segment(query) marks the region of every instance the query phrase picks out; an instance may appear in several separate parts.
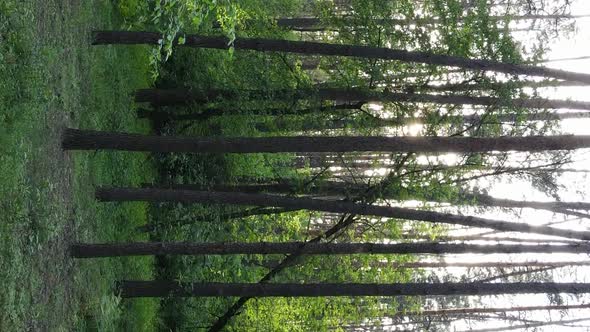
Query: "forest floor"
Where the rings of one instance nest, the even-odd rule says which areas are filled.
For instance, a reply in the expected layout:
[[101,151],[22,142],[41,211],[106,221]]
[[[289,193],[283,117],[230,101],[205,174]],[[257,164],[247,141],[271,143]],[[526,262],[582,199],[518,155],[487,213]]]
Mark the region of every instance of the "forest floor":
[[134,185],[154,179],[155,173],[151,160],[142,154],[91,152],[62,152],[60,145],[61,133],[64,127],[133,132],[149,132],[149,124],[136,118],[131,92],[135,89],[150,86],[148,51],[141,47],[90,47],[90,33],[93,29],[121,27],[122,22],[115,7],[110,1],[92,0],[3,0],[0,4],[0,282],[3,286],[3,294],[0,298],[0,331],[38,330],[43,331],[93,330],[111,331],[120,328],[130,331],[155,330],[159,302],[155,300],[123,301],[111,294],[115,280],[126,278],[147,279],[153,278],[153,258],[76,261],[68,257],[68,246],[73,242],[106,242],[145,240],[145,235],[137,235],[135,228],[148,222],[148,207],[144,204],[108,204],[95,202],[93,191],[95,187],[103,185]]

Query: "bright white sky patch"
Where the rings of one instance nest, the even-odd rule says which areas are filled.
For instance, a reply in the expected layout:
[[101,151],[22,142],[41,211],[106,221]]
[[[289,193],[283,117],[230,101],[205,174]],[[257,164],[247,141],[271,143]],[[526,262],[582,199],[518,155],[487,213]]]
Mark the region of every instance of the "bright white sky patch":
[[[590,55],[590,18],[577,19],[577,32],[573,37],[556,41],[547,57],[549,59],[567,58]],[[490,192],[492,196],[521,200],[551,200],[551,198],[533,189],[523,181],[517,181],[510,183],[502,183],[494,186]],[[568,190],[561,192],[562,201],[581,201],[590,199],[590,178],[582,173],[567,173],[561,177],[561,182]],[[546,98],[579,100],[590,101],[590,87],[586,86],[574,87],[553,88],[544,90],[542,97]],[[493,307],[497,306],[524,305],[540,305],[548,302],[545,295],[529,295],[523,296],[487,298],[486,306]],[[568,282],[590,282],[590,267],[576,267],[558,270],[554,274],[555,281]],[[562,121],[561,125],[563,134],[590,135],[590,119],[573,119]],[[566,219],[562,216],[555,216],[550,213],[529,210],[522,212],[520,221],[536,224],[541,224]],[[590,60],[576,60],[572,61],[549,62],[546,66],[560,69],[586,73],[590,73]],[[555,254],[551,255],[519,255],[517,260],[544,260],[555,261],[572,259],[581,261],[590,259],[590,255],[576,255]],[[589,150],[579,150],[574,155],[574,159],[580,161],[566,167],[581,169],[590,169]],[[576,220],[555,226],[579,230],[590,230],[590,220]],[[590,13],[590,0],[579,0],[572,5],[572,14],[579,15]],[[550,331],[569,332],[590,330],[579,326],[574,327],[558,326],[539,327],[536,331]],[[544,321],[561,319],[558,311],[550,313],[544,312],[536,312],[528,318]],[[507,322],[499,321],[472,324],[472,328],[484,328],[506,326]],[[572,310],[564,319],[571,319],[589,317],[589,310]],[[485,260],[506,260],[506,256],[486,256]],[[584,303],[584,301],[576,300],[564,294],[566,301],[573,303]],[[506,215],[490,212],[486,217],[499,218]],[[482,256],[471,255],[468,260],[475,261],[481,260]],[[468,327],[462,323],[456,325],[457,331]],[[466,269],[453,269],[453,273],[462,274]],[[463,256],[457,259],[464,261],[467,257]],[[584,296],[587,304],[589,296]],[[457,260],[449,257],[448,261]],[[521,234],[522,239],[528,237]],[[580,325],[588,325],[586,321]]]

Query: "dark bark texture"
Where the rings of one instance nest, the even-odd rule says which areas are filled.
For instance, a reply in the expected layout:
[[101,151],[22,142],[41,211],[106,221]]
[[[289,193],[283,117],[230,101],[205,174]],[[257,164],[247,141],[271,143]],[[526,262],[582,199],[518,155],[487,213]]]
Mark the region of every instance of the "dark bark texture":
[[586,243],[562,245],[549,245],[545,244],[531,245],[515,245],[507,244],[489,245],[467,244],[417,243],[384,244],[374,243],[315,243],[297,242],[275,243],[262,242],[256,243],[176,243],[154,242],[136,242],[134,243],[112,244],[75,244],[71,246],[71,256],[78,258],[107,257],[141,255],[201,255],[270,254],[290,254],[299,253],[303,255],[332,255],[355,254],[453,254],[476,253],[484,254],[499,253],[585,253],[590,252],[590,246]]
[[267,283],[262,284],[226,283],[181,283],[174,281],[134,281],[129,280],[118,283],[123,298],[141,297],[225,297],[229,296],[252,297],[310,297],[333,296],[426,296],[473,295],[480,296],[489,295],[512,294],[568,293],[576,294],[590,293],[590,283],[449,283],[417,283],[383,284],[332,283],[320,284],[289,284]]
[[[510,74],[527,75],[549,77],[571,81],[590,83],[590,75],[542,67],[504,63],[488,60],[479,59],[473,60],[460,57],[413,51],[375,47],[351,45],[333,44],[303,41],[278,40],[258,38],[237,38],[232,45],[236,49],[252,50],[266,52],[282,52],[312,55],[349,56],[370,59],[396,60],[434,65],[450,66],[473,70],[494,71]],[[93,36],[93,44],[157,44],[162,38],[162,34],[155,32],[125,31],[94,31]],[[181,46],[201,48],[227,49],[229,44],[228,38],[197,35],[185,35],[185,41]]]
[[358,136],[324,137],[311,136],[289,137],[231,138],[209,138],[145,135],[126,133],[93,131],[89,130],[66,129],[62,138],[62,148],[66,150],[96,150],[100,149],[134,151],[157,152],[227,153],[256,153],[303,152],[352,152],[375,151],[403,152],[443,153],[450,152],[467,153],[497,151],[524,151],[569,150],[590,147],[590,136],[575,136],[571,135],[557,136],[503,137],[492,138],[478,137],[375,137]]
[[[243,91],[251,99],[268,99],[271,95],[276,98],[292,100],[303,99],[337,100],[346,104],[361,104],[375,102],[405,102],[462,105],[500,106],[542,109],[561,109],[559,108],[590,110],[590,102],[539,98],[527,98],[504,99],[486,96],[451,95],[429,94],[423,93],[419,94],[409,93],[376,91],[357,89],[322,88],[315,90],[280,90],[272,92],[267,92],[255,90]],[[155,105],[174,105],[194,103],[205,103],[220,97],[232,99],[237,99],[239,95],[230,91],[220,91],[196,92],[186,89],[162,89],[153,88],[136,90],[135,102],[149,102]]]

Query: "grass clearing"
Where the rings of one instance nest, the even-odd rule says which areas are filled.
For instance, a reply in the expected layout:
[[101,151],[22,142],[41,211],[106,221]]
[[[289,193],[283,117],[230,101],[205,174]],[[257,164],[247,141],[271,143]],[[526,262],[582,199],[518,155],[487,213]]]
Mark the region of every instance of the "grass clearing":
[[153,259],[108,259],[89,262],[71,260],[66,251],[72,241],[105,242],[142,239],[134,229],[148,221],[147,204],[101,204],[94,200],[93,189],[100,185],[136,185],[154,178],[154,168],[146,155],[115,153],[62,153],[60,146],[60,133],[64,127],[145,132],[149,130],[148,124],[136,119],[131,93],[134,89],[150,85],[147,52],[142,47],[91,47],[89,43],[90,30],[97,28],[120,27],[122,23],[115,4],[107,1],[27,1],[7,0],[0,4],[0,145],[0,282],[4,285],[5,295],[0,298],[0,331],[39,330],[63,331],[72,330],[122,330],[143,331],[155,329],[158,300],[124,301],[110,294],[115,280],[122,278],[151,278],[153,274]]

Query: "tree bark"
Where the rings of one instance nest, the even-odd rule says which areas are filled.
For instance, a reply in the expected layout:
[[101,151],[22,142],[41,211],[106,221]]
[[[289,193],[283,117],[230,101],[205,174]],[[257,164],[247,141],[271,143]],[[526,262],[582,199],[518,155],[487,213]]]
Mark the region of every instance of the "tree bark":
[[371,137],[362,136],[318,137],[311,136],[291,137],[229,138],[208,138],[163,136],[70,129],[66,129],[62,137],[62,148],[66,150],[96,150],[100,149],[134,151],[157,152],[228,153],[266,153],[293,152],[351,152],[374,151],[402,152],[445,153],[449,152],[466,153],[497,151],[526,151],[569,150],[590,147],[590,136],[551,136],[505,137],[490,138],[480,137]]
[[[542,67],[504,63],[482,59],[474,60],[453,56],[442,55],[425,52],[410,51],[394,49],[364,46],[333,44],[301,41],[278,40],[258,38],[237,38],[231,45],[236,49],[252,50],[266,52],[274,51],[312,55],[313,54],[322,55],[345,56],[357,57],[369,59],[376,59],[395,60],[433,65],[452,66],[474,70],[493,71],[515,75],[527,75],[549,77],[571,81],[590,83],[590,75]],[[162,38],[162,33],[152,32],[114,31],[94,31],[93,36],[93,44],[152,44],[157,45]],[[200,48],[228,49],[230,44],[227,37],[215,37],[196,35],[185,35],[185,41],[181,46]]]
[[585,240],[590,240],[590,232],[580,232],[543,226],[539,226],[480,218],[471,216],[465,216],[395,207],[368,205],[344,201],[332,201],[304,198],[299,198],[273,195],[240,193],[212,192],[185,190],[144,188],[140,189],[128,188],[101,188],[96,191],[96,198],[101,201],[138,201],[221,204],[250,205],[272,207],[280,207],[290,209],[300,209],[358,215],[370,215],[383,217],[462,225],[471,227],[488,228],[501,231],[533,233]]
[[[321,88],[316,90],[285,90],[275,91],[274,95],[279,95],[281,99],[305,99],[336,100],[344,104],[386,102],[408,102],[441,104],[464,105],[503,106],[544,109],[558,109],[562,108],[571,109],[590,110],[590,102],[565,100],[558,100],[538,98],[516,98],[507,100],[495,97],[483,96],[476,97],[465,95],[446,95],[421,93],[421,94],[379,91],[373,91],[360,89]],[[135,102],[149,102],[155,105],[174,105],[196,103],[205,103],[211,100],[202,97],[203,92],[193,92],[187,89],[163,89],[152,88],[136,90]],[[228,92],[213,91],[204,93],[208,95],[216,94],[233,99],[239,95]],[[253,90],[248,93],[261,99],[265,92]]]
[[334,296],[439,296],[460,295],[465,296],[472,295],[483,296],[487,295],[518,294],[569,293],[575,294],[590,293],[590,283],[493,283],[489,284],[481,283],[409,283],[387,284],[330,283],[320,284],[283,284],[275,283],[255,284],[233,283],[182,283],[175,281],[136,281],[126,280],[119,283],[122,298],[143,297],[223,297],[233,296],[248,297],[311,297]]
[[[280,18],[276,20],[277,26],[299,29],[305,29],[302,31],[310,31],[308,29],[326,29],[331,27],[319,18],[315,17],[294,17],[292,18]],[[488,18],[493,21],[498,21],[507,20],[511,21],[534,20],[548,20],[571,19],[588,17],[585,15],[569,15],[565,14],[547,15],[537,15],[531,14],[529,15],[515,15],[489,16]],[[435,24],[443,22],[439,19],[435,18],[397,19],[388,18],[380,19],[377,18],[372,20],[372,24],[385,25],[407,25],[414,24],[418,25],[427,24]],[[354,18],[340,17],[335,20],[349,26],[355,22]]]
[[258,255],[279,254],[291,254],[299,252],[303,255],[339,255],[362,254],[455,254],[476,253],[480,254],[503,253],[507,254],[530,253],[586,253],[590,251],[590,245],[584,244],[552,245],[541,244],[535,245],[507,245],[503,244],[493,245],[462,244],[418,243],[381,244],[377,243],[316,243],[296,242],[274,243],[265,242],[251,243],[226,243],[146,242],[134,242],[136,243],[112,244],[73,244],[70,248],[72,257],[83,258],[152,255],[231,255],[254,254]]

